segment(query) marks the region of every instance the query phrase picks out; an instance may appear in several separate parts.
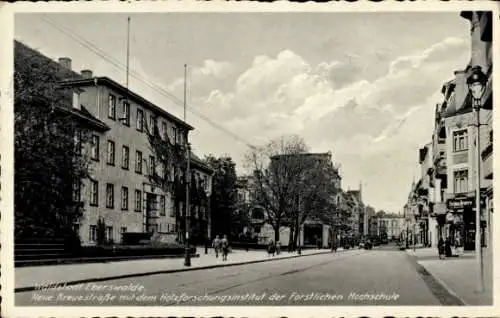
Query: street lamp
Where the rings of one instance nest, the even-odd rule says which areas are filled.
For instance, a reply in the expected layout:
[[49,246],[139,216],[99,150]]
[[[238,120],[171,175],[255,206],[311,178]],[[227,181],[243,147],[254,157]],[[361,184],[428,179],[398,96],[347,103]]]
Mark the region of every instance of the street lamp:
[[471,70],[471,74],[467,77],[467,82],[469,90],[472,96],[473,101],[472,105],[473,109],[476,114],[476,153],[477,157],[476,166],[476,209],[475,244],[477,267],[478,267],[477,272],[477,292],[484,292],[484,269],[481,239],[481,213],[480,198],[481,172],[480,135],[480,111],[482,98],[484,93],[487,80],[487,76],[482,71],[480,66],[474,66]]

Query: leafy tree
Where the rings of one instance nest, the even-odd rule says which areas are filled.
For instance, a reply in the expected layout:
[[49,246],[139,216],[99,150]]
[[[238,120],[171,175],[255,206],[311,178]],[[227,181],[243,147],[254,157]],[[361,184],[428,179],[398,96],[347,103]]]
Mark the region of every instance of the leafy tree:
[[57,63],[16,41],[14,60],[14,146],[15,170],[14,179],[15,201],[15,237],[40,236],[59,236],[65,234],[72,234],[72,226],[83,214],[83,205],[73,199],[73,185],[81,185],[83,179],[88,177],[88,158],[82,150],[82,145],[88,141],[87,127],[76,121],[72,105],[72,91],[60,87],[61,80],[75,77],[74,73],[64,69]]
[[[186,234],[182,231],[185,223],[183,217],[184,213],[182,208],[186,200],[186,185],[185,174],[187,167],[187,154],[186,145],[178,143],[170,138],[167,133],[161,135],[157,125],[150,127],[144,117],[144,125],[148,138],[150,149],[155,158],[157,166],[153,172],[148,166],[148,174],[150,182],[164,191],[171,194],[173,198],[176,223],[176,229],[179,234],[178,240],[185,240],[181,236]],[[184,131],[184,138],[187,139],[187,131]],[[190,199],[195,191],[190,191]]]
[[228,235],[232,238],[237,237],[239,233],[237,233],[238,229],[234,225],[239,224],[238,208],[237,203],[237,178],[235,164],[231,157],[225,156],[220,157],[208,156],[205,159],[206,164],[214,170],[214,174],[212,178],[212,192],[210,200],[212,220],[212,235]]

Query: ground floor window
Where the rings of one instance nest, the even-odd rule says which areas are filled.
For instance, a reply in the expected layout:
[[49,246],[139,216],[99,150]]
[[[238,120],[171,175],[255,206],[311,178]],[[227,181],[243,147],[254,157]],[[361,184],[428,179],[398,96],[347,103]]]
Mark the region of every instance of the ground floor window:
[[89,242],[94,243],[96,242],[97,238],[97,225],[90,225],[89,230]]
[[107,242],[112,242],[113,240],[113,227],[109,226],[106,227],[105,238]]

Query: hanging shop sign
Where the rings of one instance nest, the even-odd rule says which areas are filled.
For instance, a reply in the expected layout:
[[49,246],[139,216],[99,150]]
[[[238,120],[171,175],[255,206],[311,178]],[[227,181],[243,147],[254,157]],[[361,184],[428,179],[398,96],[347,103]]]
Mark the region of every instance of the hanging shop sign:
[[453,210],[462,210],[466,208],[473,207],[475,203],[474,198],[452,198],[454,199],[449,199],[447,202],[447,208]]

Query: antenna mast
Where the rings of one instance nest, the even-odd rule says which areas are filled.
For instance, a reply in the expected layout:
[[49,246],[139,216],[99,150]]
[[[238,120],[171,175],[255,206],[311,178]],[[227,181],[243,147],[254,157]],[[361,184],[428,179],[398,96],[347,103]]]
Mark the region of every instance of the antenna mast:
[[128,100],[129,82],[129,70],[130,52],[130,23],[131,19],[129,15],[128,17],[127,22],[127,50],[126,69],[126,84],[127,94],[127,98]]
[[187,64],[185,64],[184,67],[184,118],[184,122],[186,122],[186,117],[187,99]]

